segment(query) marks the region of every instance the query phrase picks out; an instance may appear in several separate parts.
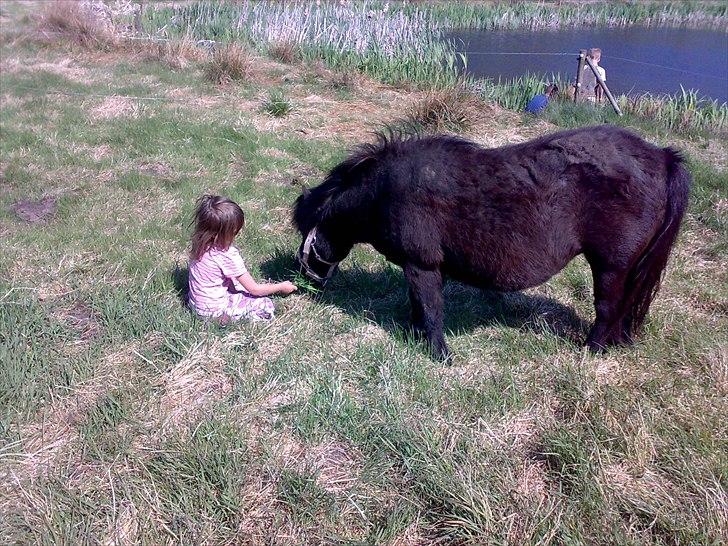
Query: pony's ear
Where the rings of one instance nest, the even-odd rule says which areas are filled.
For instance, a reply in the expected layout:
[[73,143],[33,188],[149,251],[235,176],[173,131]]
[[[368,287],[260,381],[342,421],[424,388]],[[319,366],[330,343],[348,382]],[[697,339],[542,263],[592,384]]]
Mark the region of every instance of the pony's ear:
[[309,197],[312,191],[307,188],[305,186],[302,190],[302,197],[305,199]]

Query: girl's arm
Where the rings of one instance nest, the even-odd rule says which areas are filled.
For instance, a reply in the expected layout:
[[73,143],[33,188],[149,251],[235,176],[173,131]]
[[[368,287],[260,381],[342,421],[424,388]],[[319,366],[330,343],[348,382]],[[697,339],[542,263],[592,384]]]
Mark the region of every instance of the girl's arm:
[[270,283],[258,284],[255,280],[249,273],[246,273],[238,277],[237,280],[243,287],[245,291],[254,296],[266,296],[277,293],[288,294],[298,289],[297,287],[288,281],[277,283]]

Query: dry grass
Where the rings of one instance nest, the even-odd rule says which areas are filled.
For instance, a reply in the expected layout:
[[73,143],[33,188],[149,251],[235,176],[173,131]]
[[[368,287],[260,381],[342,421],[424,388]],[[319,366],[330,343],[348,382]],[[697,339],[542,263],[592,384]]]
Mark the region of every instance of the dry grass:
[[204,72],[206,79],[218,85],[225,85],[234,81],[243,82],[252,81],[254,72],[252,56],[248,50],[236,44],[229,44],[215,51],[212,57],[205,65]]
[[142,49],[142,56],[144,60],[159,62],[174,69],[184,69],[192,64],[204,61],[208,55],[189,38],[178,40],[159,42],[146,42],[142,45],[138,46]]
[[428,92],[423,98],[411,106],[407,113],[406,120],[415,125],[434,132],[449,131],[461,132],[469,130],[483,117],[483,109],[487,107],[481,100],[461,86]]
[[92,12],[79,2],[67,0],[54,0],[45,4],[43,9],[38,18],[37,29],[40,38],[51,42],[60,37],[87,49],[100,50],[107,50],[118,43],[112,31],[103,24]]
[[274,59],[281,62],[289,64],[296,62],[300,59],[301,55],[299,47],[294,43],[287,41],[277,42],[270,45],[268,49],[268,54]]
[[155,424],[160,436],[165,436],[172,429],[178,429],[195,418],[211,403],[224,397],[232,388],[229,379],[222,370],[224,362],[220,354],[221,348],[219,343],[209,347],[200,343],[190,349],[189,353],[162,378],[163,394],[160,401],[158,417],[159,421]]
[[111,96],[102,100],[100,104],[91,109],[90,114],[91,119],[96,120],[104,120],[122,117],[134,117],[138,116],[140,109],[139,104],[133,100],[125,97],[119,97]]

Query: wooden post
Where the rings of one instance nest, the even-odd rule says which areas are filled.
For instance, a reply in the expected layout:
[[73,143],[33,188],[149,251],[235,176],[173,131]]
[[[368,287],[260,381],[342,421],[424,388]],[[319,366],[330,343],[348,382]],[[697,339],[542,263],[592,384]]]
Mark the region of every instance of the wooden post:
[[608,99],[616,113],[620,116],[622,116],[622,113],[615,99],[609,90],[606,84],[597,71],[595,66],[590,58],[586,57],[586,62],[591,69],[598,83],[604,91]]
[[574,94],[574,102],[578,102],[581,84],[582,77],[582,73],[586,57],[586,50],[581,49],[579,53],[575,87]]

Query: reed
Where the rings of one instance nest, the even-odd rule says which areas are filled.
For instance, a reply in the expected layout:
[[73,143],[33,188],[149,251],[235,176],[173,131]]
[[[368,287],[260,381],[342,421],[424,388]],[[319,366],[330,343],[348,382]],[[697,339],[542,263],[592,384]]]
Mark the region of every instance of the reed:
[[[693,2],[630,2],[562,3],[522,2],[515,3],[483,3],[445,2],[428,4],[427,8],[434,21],[443,27],[481,29],[531,29],[595,26],[623,27],[632,26],[715,28],[725,28],[728,24],[728,6],[724,3]],[[406,12],[411,9],[420,9],[422,7],[412,8],[405,5],[401,9]]]
[[176,9],[151,7],[145,11],[145,28],[151,29],[155,35],[174,38],[189,33],[197,39],[225,42],[245,42],[264,52],[279,44],[284,44],[300,53],[303,60],[320,59],[333,68],[358,71],[385,82],[397,84],[407,83],[433,87],[441,87],[454,84],[458,78],[457,56],[451,44],[443,42],[440,28],[426,10],[391,10],[385,5],[378,6],[366,2],[346,3],[309,3],[247,2],[239,3],[197,3]]

